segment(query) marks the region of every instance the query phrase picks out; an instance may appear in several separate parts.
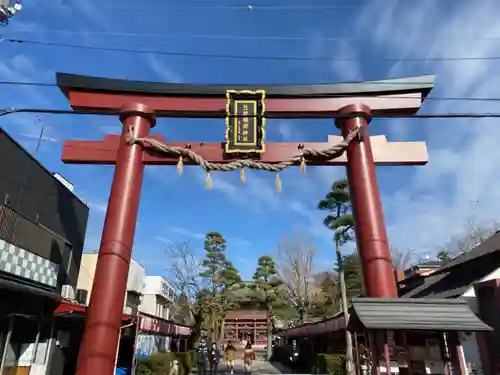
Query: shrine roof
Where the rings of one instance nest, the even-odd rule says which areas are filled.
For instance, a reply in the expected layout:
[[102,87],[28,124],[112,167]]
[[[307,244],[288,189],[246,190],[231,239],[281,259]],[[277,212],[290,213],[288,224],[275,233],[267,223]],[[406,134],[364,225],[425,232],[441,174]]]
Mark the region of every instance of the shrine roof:
[[67,96],[70,90],[115,93],[125,93],[155,96],[198,97],[226,97],[226,89],[241,90],[265,90],[266,97],[283,98],[294,98],[335,97],[389,95],[419,92],[425,98],[434,85],[435,75],[430,75],[375,81],[370,81],[347,83],[315,84],[311,85],[292,85],[270,84],[255,85],[241,84],[192,84],[137,81],[122,79],[104,78],[56,72],[56,78],[58,86]]
[[267,319],[267,315],[268,315],[266,311],[258,310],[237,310],[233,311],[227,312],[226,319],[260,319],[264,320]]
[[389,329],[398,330],[456,331],[471,332],[488,331],[494,330],[478,318],[470,308],[467,301],[459,299],[424,298],[420,299],[406,298],[353,298],[348,328],[349,330],[360,332],[367,330]]

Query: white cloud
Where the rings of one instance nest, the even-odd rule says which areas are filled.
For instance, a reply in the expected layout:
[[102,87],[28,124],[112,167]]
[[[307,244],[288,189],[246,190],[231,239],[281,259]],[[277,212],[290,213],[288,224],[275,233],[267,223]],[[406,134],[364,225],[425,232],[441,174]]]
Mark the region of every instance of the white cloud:
[[[344,82],[354,82],[363,80],[363,76],[360,61],[350,60],[334,59],[331,63],[331,67],[336,77],[335,78],[340,80]],[[337,45],[336,52],[336,58],[355,58],[360,57],[357,48],[353,45],[351,41],[342,41]]]
[[107,209],[108,202],[106,201],[101,200],[93,198],[93,199],[87,201],[87,204],[91,210],[92,211],[101,214],[105,214]]
[[[397,188],[395,194],[384,197],[385,215],[391,219],[389,228],[391,242],[400,247],[434,250],[451,236],[462,229],[464,221],[472,215],[485,219],[493,217],[497,219],[500,206],[500,178],[496,172],[500,159],[497,140],[500,135],[500,130],[494,121],[486,119],[463,120],[412,120],[412,125],[421,127],[426,133],[429,148],[430,160],[428,166],[416,168],[412,178]],[[430,57],[489,56],[496,55],[500,47],[500,25],[490,18],[500,11],[500,3],[486,2],[481,7],[473,6],[467,2],[444,3],[433,1],[423,1],[404,6],[395,0],[382,15],[374,10],[380,2],[372,0],[359,17],[357,24],[358,32],[371,38],[371,44],[378,47],[382,56],[426,56]],[[433,95],[443,97],[500,97],[500,63],[493,60],[476,60],[452,62],[428,60],[418,63],[399,62],[388,72],[392,75],[409,75],[418,70],[436,73],[438,79]],[[496,112],[497,102],[443,102],[426,103],[424,110],[437,113],[458,112]],[[480,201],[475,206],[468,202],[476,200]]]
[[36,134],[24,133],[20,133],[19,135],[26,138],[36,140],[38,141],[39,140],[47,142],[56,143],[61,142],[61,140],[56,138],[43,135],[40,138],[40,134],[37,136]]
[[[243,184],[240,179],[240,171],[228,172],[217,172],[211,173],[212,185],[213,192],[219,192],[225,195],[235,204],[246,208],[257,214],[266,212],[269,210],[275,210],[279,208],[282,197],[276,194],[274,178],[275,180],[275,175],[268,172],[249,170],[245,170],[246,181]],[[205,183],[205,174],[200,171],[195,171],[194,177],[200,185]],[[285,179],[282,184],[286,185]]]
[[[185,237],[197,240],[205,240],[207,232],[199,232],[179,227],[167,226],[166,231],[178,234]],[[242,238],[231,236],[226,238],[228,245],[234,247],[246,247],[251,245],[251,242]],[[168,244],[172,240],[164,236],[156,236],[155,239],[159,241]]]
[[[42,69],[38,66],[36,66],[32,59],[23,54],[18,54],[13,57],[0,62],[0,78],[3,80],[17,82],[47,82],[48,80],[53,78],[53,73],[45,69]],[[24,94],[22,102],[23,104],[29,101],[29,104],[42,105],[46,105],[50,103],[47,99],[45,93],[39,88],[27,86],[18,86],[9,88],[18,90]],[[5,88],[1,91],[5,94]]]
[[[68,8],[79,13],[79,15],[85,17],[91,23],[100,27],[101,29],[106,30],[111,26],[112,26],[110,18],[107,14],[99,10],[94,3],[90,1],[70,0],[70,5]],[[67,11],[67,8],[58,8],[62,11]],[[95,43],[95,36],[94,38],[93,38]]]
[[178,227],[167,227],[167,230],[188,237],[195,239],[202,240],[205,238],[205,234],[193,231]]
[[151,54],[146,54],[145,59],[150,68],[159,76],[161,80],[170,83],[181,83],[183,80],[171,67],[159,60],[159,58]]
[[[4,59],[0,64],[0,80],[18,82],[47,82],[53,78],[53,73],[46,69],[41,68],[29,57],[23,54],[19,54],[10,58]],[[17,85],[4,85],[0,94],[3,102],[2,107],[51,107],[51,102],[47,96],[47,88]],[[40,120],[40,116],[36,115],[19,113],[3,117],[7,131],[11,132],[11,128],[17,134],[21,133],[24,138],[31,139],[29,146],[24,142],[25,147],[32,148],[31,143],[36,143],[34,138],[38,139],[41,131],[41,126],[45,124]],[[44,126],[44,136],[51,139],[57,139],[58,137],[54,128],[50,126]]]
[[[433,251],[463,227],[463,223],[472,215],[481,219],[498,218],[500,210],[500,175],[496,172],[500,163],[500,155],[497,150],[500,131],[496,120],[474,119],[390,121],[389,137],[393,140],[412,140],[412,127],[419,128],[420,138],[424,135],[429,147],[430,161],[426,167],[400,167],[394,170],[394,178],[383,199],[391,243],[400,249],[411,248],[423,251]],[[362,50],[375,59],[385,56],[422,57],[496,56],[500,48],[500,25],[490,15],[500,12],[500,3],[487,2],[478,7],[466,2],[442,2],[432,1],[406,2],[390,1],[382,13],[379,0],[372,0],[357,18],[354,38],[363,38],[359,48],[343,46],[344,51],[336,52],[338,56],[351,56]],[[291,171],[283,174],[285,192],[280,200],[275,197],[272,178],[250,175],[244,187],[238,186],[235,177],[217,175],[214,179],[214,189],[257,210],[260,206],[267,210],[288,210],[309,221],[314,235],[326,238],[331,235],[321,227],[322,212],[317,212],[313,204],[316,198],[321,198],[333,180],[345,174],[342,168],[320,168],[309,168],[307,176],[285,177]],[[431,97],[500,97],[500,62],[495,60],[439,61],[429,59],[421,61],[400,61],[387,68],[385,77],[397,77],[435,73],[438,81]],[[459,112],[498,112],[498,102],[458,101],[434,101],[428,100],[421,111],[436,113]],[[354,80],[360,76],[364,62],[360,61],[347,64],[333,64],[333,69],[343,81]],[[292,128],[285,123],[278,128],[284,140],[293,137]]]

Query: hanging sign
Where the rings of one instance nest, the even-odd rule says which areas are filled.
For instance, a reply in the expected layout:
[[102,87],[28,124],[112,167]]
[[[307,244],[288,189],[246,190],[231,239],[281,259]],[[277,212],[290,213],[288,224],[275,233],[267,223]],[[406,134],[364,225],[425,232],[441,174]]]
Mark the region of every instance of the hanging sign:
[[225,153],[262,153],[265,149],[264,143],[265,127],[265,120],[264,116],[265,112],[265,92],[261,90],[257,91],[244,91],[226,90],[227,101],[226,112],[226,132]]

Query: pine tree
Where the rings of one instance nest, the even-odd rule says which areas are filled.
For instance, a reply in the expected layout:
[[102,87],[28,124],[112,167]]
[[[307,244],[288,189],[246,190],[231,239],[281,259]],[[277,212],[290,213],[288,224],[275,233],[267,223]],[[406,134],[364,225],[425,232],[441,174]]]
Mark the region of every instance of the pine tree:
[[359,297],[363,293],[364,287],[363,276],[361,264],[360,259],[358,254],[355,250],[353,253],[346,255],[341,255],[341,264],[337,261],[335,270],[338,274],[342,268],[343,269],[345,280],[346,286],[347,298],[349,301],[353,298]]
[[[326,197],[318,203],[319,210],[325,210],[330,212],[324,220],[324,225],[334,232],[334,238],[336,249],[337,261],[337,265],[340,282],[342,302],[342,308],[344,312],[344,319],[348,322],[348,313],[347,315],[348,303],[347,298],[354,292],[349,290],[350,284],[349,284],[345,268],[346,264],[346,259],[341,253],[340,248],[346,243],[354,240],[354,218],[352,212],[352,203],[347,179],[341,179],[334,182]],[[352,339],[349,331],[346,331],[346,358],[350,368],[353,362],[353,356]],[[354,282],[356,289],[362,275],[360,271],[357,280],[354,277],[355,273],[350,272],[351,282],[351,286]]]
[[202,261],[202,271],[200,275],[206,282],[208,286],[204,301],[204,305],[207,317],[207,327],[210,332],[210,338],[214,341],[219,341],[224,328],[224,319],[227,312],[237,307],[236,297],[234,292],[240,287],[241,279],[238,271],[234,266],[227,258],[225,253],[226,249],[226,242],[223,236],[217,232],[210,232],[206,234],[205,244],[205,257]]
[[318,203],[318,209],[330,212],[324,219],[324,225],[329,229],[335,232],[335,239],[338,240],[339,246],[354,240],[354,219],[352,213],[352,206],[348,183],[346,179],[341,179],[334,182],[330,190],[327,194],[325,198]]
[[252,291],[250,295],[268,314],[267,323],[268,328],[267,349],[268,358],[270,358],[272,350],[272,319],[274,311],[281,308],[287,304],[282,293],[281,286],[283,284],[277,273],[275,263],[272,257],[268,256],[263,256],[258,259],[258,264],[255,272],[253,276],[253,284],[250,286]]

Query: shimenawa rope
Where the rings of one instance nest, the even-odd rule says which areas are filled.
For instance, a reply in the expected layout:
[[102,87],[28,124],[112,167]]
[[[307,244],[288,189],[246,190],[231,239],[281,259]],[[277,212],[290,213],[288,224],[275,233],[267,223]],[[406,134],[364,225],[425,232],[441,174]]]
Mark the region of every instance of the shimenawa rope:
[[329,148],[324,150],[305,149],[293,155],[289,158],[279,163],[275,164],[265,163],[257,160],[245,159],[238,160],[227,163],[218,163],[210,162],[188,148],[167,146],[167,144],[149,137],[135,137],[131,130],[127,137],[128,144],[149,144],[156,151],[162,154],[180,156],[177,165],[178,174],[182,174],[183,168],[183,158],[185,157],[197,164],[206,171],[206,175],[205,182],[208,189],[212,188],[211,172],[220,171],[229,171],[240,170],[240,177],[243,184],[246,180],[244,168],[263,170],[276,173],[276,190],[279,194],[282,190],[282,184],[279,175],[280,172],[291,166],[300,165],[300,171],[305,172],[306,163],[308,159],[319,159],[326,161],[336,158],[343,154],[352,140],[356,137],[361,136],[360,128],[358,127],[347,135],[343,140]]

